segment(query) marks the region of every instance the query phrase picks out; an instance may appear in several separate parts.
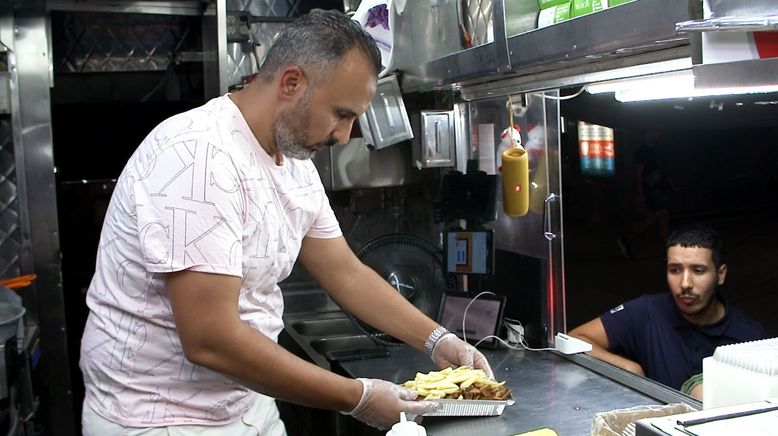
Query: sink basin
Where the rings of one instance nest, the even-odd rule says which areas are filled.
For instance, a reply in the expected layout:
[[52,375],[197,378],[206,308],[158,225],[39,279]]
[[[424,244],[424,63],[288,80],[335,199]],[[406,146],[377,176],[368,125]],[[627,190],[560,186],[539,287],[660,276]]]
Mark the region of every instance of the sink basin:
[[285,315],[296,314],[317,313],[340,312],[341,308],[322,290],[317,288],[293,288],[283,287],[282,291],[284,302],[284,311]]
[[292,324],[292,328],[296,330],[299,334],[307,336],[317,336],[321,337],[328,336],[357,335],[362,333],[356,325],[347,317],[338,318],[320,319],[300,321]]
[[329,351],[334,351],[358,349],[373,348],[377,346],[375,342],[367,335],[361,335],[357,336],[353,336],[331,337],[321,338],[314,340],[310,343],[312,348],[324,356]]
[[[389,351],[364,332],[343,312],[308,312],[288,314],[284,315],[285,333],[279,337],[279,343],[298,355],[325,369],[331,369],[332,361],[341,361],[369,359],[389,356]],[[351,353],[355,350],[359,352]]]

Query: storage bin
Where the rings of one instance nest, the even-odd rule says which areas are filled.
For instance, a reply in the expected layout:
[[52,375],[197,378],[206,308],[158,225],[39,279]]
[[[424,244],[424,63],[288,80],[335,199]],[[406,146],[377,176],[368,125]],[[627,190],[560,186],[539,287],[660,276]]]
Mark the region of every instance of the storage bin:
[[591,433],[592,436],[634,436],[636,431],[636,422],[641,419],[655,417],[665,416],[696,411],[693,408],[685,404],[670,404],[666,405],[642,405],[629,408],[613,410],[613,411],[597,413],[593,419]]
[[717,347],[712,356],[703,359],[703,405],[705,409],[757,401],[773,397],[778,397],[778,338],[747,342]]

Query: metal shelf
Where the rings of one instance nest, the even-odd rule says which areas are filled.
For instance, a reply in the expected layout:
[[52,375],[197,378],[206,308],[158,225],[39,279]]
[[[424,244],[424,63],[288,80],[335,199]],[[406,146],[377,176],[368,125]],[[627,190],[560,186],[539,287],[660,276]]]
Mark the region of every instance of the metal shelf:
[[[404,92],[410,92],[449,88],[453,85],[469,85],[542,72],[555,71],[682,46],[690,47],[690,39],[688,35],[676,33],[676,23],[701,18],[702,10],[699,0],[639,0],[551,26],[527,32],[508,38],[505,45],[499,43],[501,38],[496,36],[497,43],[493,42],[445,56],[406,70],[402,82]],[[507,47],[510,66],[506,69],[501,63],[501,47]]]

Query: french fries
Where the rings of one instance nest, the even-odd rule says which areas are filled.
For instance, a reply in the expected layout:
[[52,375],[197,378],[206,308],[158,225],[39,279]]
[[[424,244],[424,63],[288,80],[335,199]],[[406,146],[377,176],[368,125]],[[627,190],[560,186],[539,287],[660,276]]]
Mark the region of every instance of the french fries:
[[414,380],[409,380],[400,385],[404,388],[414,390],[419,394],[419,399],[429,400],[446,398],[451,399],[506,399],[510,397],[511,393],[510,389],[504,387],[505,381],[497,382],[487,377],[483,370],[475,369],[465,366],[454,369],[448,368],[438,371],[431,371],[427,374],[417,373]]

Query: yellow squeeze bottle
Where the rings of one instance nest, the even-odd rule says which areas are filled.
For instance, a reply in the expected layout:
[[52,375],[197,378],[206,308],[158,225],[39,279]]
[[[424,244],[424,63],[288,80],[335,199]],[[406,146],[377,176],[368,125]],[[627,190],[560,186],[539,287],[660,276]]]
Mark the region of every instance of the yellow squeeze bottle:
[[520,146],[505,149],[502,154],[502,174],[503,208],[506,215],[513,217],[520,217],[528,214],[529,204],[529,164],[526,150]]

